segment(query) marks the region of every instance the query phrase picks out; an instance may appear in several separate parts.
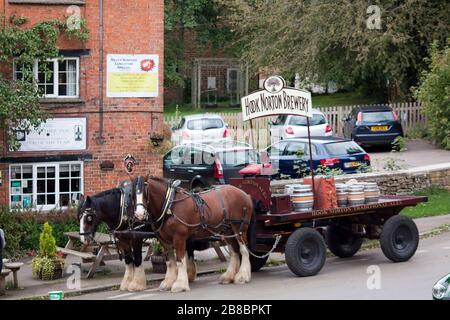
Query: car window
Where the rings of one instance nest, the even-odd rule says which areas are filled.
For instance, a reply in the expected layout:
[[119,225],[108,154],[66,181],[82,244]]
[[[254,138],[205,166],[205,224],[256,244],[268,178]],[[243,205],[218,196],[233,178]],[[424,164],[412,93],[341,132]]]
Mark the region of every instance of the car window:
[[324,146],[330,156],[346,155],[358,153],[363,153],[364,151],[359,145],[352,141],[345,141],[343,142],[337,142],[325,144]]
[[221,128],[225,125],[221,119],[215,119],[203,118],[201,119],[197,119],[188,121],[187,126],[188,130],[205,130]]
[[287,143],[285,142],[280,142],[272,145],[266,150],[269,156],[281,156]]
[[186,121],[185,118],[182,118],[177,128],[178,129],[184,128],[183,127]]
[[[306,117],[298,116],[292,116],[289,121],[289,125],[298,126],[307,126],[307,121]],[[326,124],[326,118],[321,114],[314,114],[311,120],[310,121],[310,125],[319,125]]]
[[178,165],[182,164],[183,160],[184,151],[184,147],[183,147],[179,146],[181,147],[176,147],[174,148],[168,153],[164,156],[164,165]]
[[[287,145],[287,146],[284,151],[283,155],[288,156],[292,156],[296,155],[299,156],[304,155],[308,155],[309,157],[309,147],[307,143],[299,142],[292,142]],[[316,148],[313,144],[311,147],[314,156],[317,153]]]
[[281,115],[277,117],[273,124],[276,125],[283,125],[285,122],[287,118],[287,115]]
[[250,150],[236,150],[222,151],[217,154],[220,161],[223,166],[232,167],[241,166],[249,164],[260,163],[259,157],[259,153],[249,149]]
[[382,112],[363,112],[362,115],[362,121],[365,122],[374,122],[391,121],[395,121],[394,116],[392,112],[390,111],[384,111]]
[[187,148],[187,149],[183,157],[183,161],[182,164],[185,165],[189,166],[196,165],[203,165],[205,164],[203,160],[203,150],[198,149],[194,148]]

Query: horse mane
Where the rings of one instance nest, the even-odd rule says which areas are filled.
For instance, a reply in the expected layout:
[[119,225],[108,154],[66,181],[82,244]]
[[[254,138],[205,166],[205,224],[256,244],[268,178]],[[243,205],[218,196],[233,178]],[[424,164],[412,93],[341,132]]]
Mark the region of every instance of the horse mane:
[[112,189],[103,191],[96,194],[91,197],[92,198],[99,198],[112,194],[114,194],[121,191],[120,190],[119,188],[114,188]]
[[149,176],[148,179],[154,180],[154,181],[163,183],[167,184],[169,183],[168,180],[162,177],[154,176]]

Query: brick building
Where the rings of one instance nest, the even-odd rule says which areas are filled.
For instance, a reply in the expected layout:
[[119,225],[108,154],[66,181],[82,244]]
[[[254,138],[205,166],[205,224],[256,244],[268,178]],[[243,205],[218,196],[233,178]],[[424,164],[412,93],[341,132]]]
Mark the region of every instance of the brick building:
[[[89,41],[83,44],[75,40],[69,40],[62,36],[57,45],[64,60],[51,61],[53,76],[39,85],[46,88],[46,95],[42,100],[42,105],[53,116],[43,127],[41,134],[35,132],[19,137],[24,140],[19,151],[9,152],[4,131],[0,133],[1,146],[0,151],[0,205],[23,206],[33,206],[45,210],[70,205],[81,193],[89,195],[115,186],[127,177],[123,165],[123,159],[130,153],[137,159],[136,173],[148,173],[160,176],[162,167],[161,156],[154,153],[149,138],[150,133],[162,130],[163,92],[164,0],[5,0],[0,3],[0,12],[7,17],[13,14],[30,18],[24,28],[46,19],[65,19],[68,13],[77,10],[85,20],[90,33]],[[20,71],[14,66],[7,66],[6,76],[14,77]],[[134,70],[140,62],[141,70]]]

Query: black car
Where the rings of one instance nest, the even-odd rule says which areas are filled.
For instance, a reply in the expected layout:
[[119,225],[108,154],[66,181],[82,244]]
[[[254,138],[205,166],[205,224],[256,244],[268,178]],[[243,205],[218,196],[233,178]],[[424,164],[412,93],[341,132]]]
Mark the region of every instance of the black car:
[[344,121],[344,137],[353,140],[359,144],[364,146],[383,145],[391,145],[396,138],[403,135],[403,130],[397,114],[390,108],[386,106],[375,107],[371,106],[354,108],[350,114],[342,120]]
[[190,189],[202,189],[219,184],[227,184],[230,178],[236,177],[240,177],[239,171],[250,164],[256,163],[260,163],[259,153],[247,144],[241,143],[234,141],[220,141],[208,144],[192,143],[176,146],[163,157],[163,177],[170,179],[177,179],[181,181],[181,186]]

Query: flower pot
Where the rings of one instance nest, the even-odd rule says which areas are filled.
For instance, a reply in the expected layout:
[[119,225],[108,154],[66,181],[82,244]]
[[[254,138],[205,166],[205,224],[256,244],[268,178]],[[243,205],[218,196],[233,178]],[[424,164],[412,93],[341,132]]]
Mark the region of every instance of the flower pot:
[[53,271],[53,275],[50,279],[48,278],[44,278],[44,276],[42,270],[39,272],[38,277],[41,280],[49,281],[54,280],[61,279],[63,276],[63,268],[62,264],[58,262],[59,263],[55,263]]
[[166,257],[162,255],[151,255],[151,259],[152,267],[154,273],[166,273],[167,269],[166,262]]

